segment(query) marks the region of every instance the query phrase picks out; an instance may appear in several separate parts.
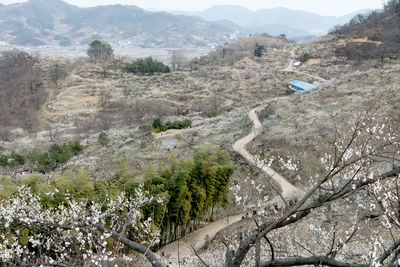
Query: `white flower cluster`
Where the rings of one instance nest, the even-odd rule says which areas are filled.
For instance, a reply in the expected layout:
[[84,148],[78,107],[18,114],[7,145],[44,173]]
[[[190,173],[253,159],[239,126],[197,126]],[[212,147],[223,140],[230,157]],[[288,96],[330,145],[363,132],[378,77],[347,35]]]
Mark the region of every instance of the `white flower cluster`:
[[283,167],[284,168],[290,171],[299,171],[299,166],[298,162],[295,161],[297,160],[292,159],[288,158],[290,159],[285,160],[281,157],[277,158]]
[[33,193],[26,187],[21,187],[16,195],[0,204],[0,262],[13,262],[18,265],[63,264],[89,262],[97,266],[103,266],[108,262],[112,262],[117,258],[111,250],[124,247],[115,243],[110,249],[111,233],[98,230],[98,225],[101,225],[124,236],[130,231],[135,231],[135,240],[139,240],[143,244],[154,244],[158,241],[159,231],[153,230],[151,218],[145,220],[141,213],[141,207],[153,201],[160,201],[147,196],[140,188],[136,191],[135,198],[129,198],[123,193],[114,199],[109,199],[102,204],[86,201],[75,201],[69,197],[57,207],[51,208],[44,207],[39,196]]

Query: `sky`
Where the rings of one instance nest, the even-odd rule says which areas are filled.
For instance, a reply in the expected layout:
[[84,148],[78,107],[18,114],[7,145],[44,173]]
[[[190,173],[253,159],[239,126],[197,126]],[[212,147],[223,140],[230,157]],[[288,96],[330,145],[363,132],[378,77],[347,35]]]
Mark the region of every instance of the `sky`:
[[[288,8],[308,11],[322,15],[328,15],[339,16],[348,14],[357,11],[365,9],[373,9],[382,8],[384,0],[66,0],[66,2],[83,7],[101,5],[116,4],[135,5],[148,10],[173,10],[196,11],[203,10],[214,5],[238,5],[252,10],[256,10],[264,8],[269,8],[284,7]],[[18,2],[24,2],[27,0],[0,0],[0,3],[7,4]]]

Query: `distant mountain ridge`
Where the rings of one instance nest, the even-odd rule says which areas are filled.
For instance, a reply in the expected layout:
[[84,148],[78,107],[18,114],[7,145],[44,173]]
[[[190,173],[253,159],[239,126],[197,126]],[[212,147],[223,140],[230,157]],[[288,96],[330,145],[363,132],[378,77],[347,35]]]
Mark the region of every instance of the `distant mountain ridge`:
[[371,10],[364,10],[339,17],[318,15],[307,11],[295,10],[284,8],[262,9],[255,12],[239,6],[230,5],[214,6],[199,12],[173,11],[170,13],[201,17],[210,21],[218,20],[227,20],[240,26],[247,29],[248,32],[259,33],[267,33],[273,35],[278,33],[285,34],[291,38],[308,35],[318,36],[326,33],[336,25],[347,23],[351,18],[360,13],[368,12]]
[[27,2],[8,5],[0,5],[0,41],[19,46],[76,46],[85,45],[94,39],[99,39],[120,47],[212,47],[231,40],[238,33],[236,29],[229,29],[220,24],[207,21],[201,18],[181,15],[174,15],[164,12],[150,12],[135,6],[112,5],[83,8],[77,7],[60,0],[31,0]]
[[67,3],[61,0],[29,0],[28,2],[5,5],[0,4],[0,43],[17,46],[46,46],[55,47],[59,46],[78,47],[85,46],[94,39],[99,39],[119,48],[155,47],[160,48],[213,48],[222,44],[250,34],[266,33],[274,36],[284,34],[291,39],[300,40],[310,38],[324,34],[335,25],[345,23],[357,13],[341,17],[320,16],[309,12],[292,10],[284,8],[264,9],[257,11],[251,11],[239,6],[215,6],[200,12],[150,12],[136,6],[111,5],[82,8]]

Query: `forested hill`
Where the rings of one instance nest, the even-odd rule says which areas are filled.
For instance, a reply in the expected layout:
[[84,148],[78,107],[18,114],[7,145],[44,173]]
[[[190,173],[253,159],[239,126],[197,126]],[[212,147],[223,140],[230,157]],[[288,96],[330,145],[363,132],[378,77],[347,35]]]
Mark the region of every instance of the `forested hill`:
[[212,23],[200,18],[185,16],[172,15],[164,12],[149,12],[135,6],[110,5],[87,8],[80,8],[59,0],[32,0],[23,3],[8,5],[0,5],[0,40],[9,44],[25,46],[39,46],[43,45],[54,46],[70,46],[87,45],[92,39],[101,39],[115,45],[129,47],[208,47],[229,41],[234,31],[216,23]]

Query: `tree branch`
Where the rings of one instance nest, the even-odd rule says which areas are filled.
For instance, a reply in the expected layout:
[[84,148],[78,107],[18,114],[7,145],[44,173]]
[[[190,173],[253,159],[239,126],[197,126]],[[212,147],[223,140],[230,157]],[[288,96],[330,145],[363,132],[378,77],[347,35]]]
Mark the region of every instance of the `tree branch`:
[[391,247],[384,252],[378,260],[379,262],[383,264],[383,263],[392,253],[396,251],[396,249],[400,247],[400,239],[398,239]]
[[153,267],[162,267],[162,266],[157,257],[152,251],[145,246],[137,243],[122,236],[117,232],[113,230],[111,230],[107,228],[102,225],[96,225],[96,228],[101,231],[111,233],[112,237],[128,247],[133,250],[146,256],[147,259],[149,260]]
[[194,247],[190,244],[191,249],[192,249],[196,256],[202,263],[204,266],[208,267],[210,266],[206,263],[205,262],[200,256]]
[[[340,193],[327,194],[323,197],[313,200],[308,206],[301,210],[299,210],[299,202],[294,209],[290,210],[282,217],[275,221],[268,221],[260,225],[260,229],[256,232],[245,239],[241,241],[239,247],[236,252],[233,261],[233,266],[240,266],[245,256],[251,247],[255,244],[256,240],[260,238],[269,232],[275,229],[281,228],[296,222],[310,214],[313,209],[320,206],[324,204],[344,197],[348,195],[348,194],[373,183],[379,180],[396,176],[399,172],[399,168],[395,170],[391,171],[375,177],[375,178],[365,180],[354,184],[355,188],[349,186],[345,189],[340,191]],[[306,202],[306,198],[303,198],[302,203]],[[311,197],[311,194],[307,194],[308,198]]]
[[271,254],[271,259],[274,260],[275,258],[274,248],[272,243],[266,236],[266,234],[264,237],[269,245],[270,246]]

